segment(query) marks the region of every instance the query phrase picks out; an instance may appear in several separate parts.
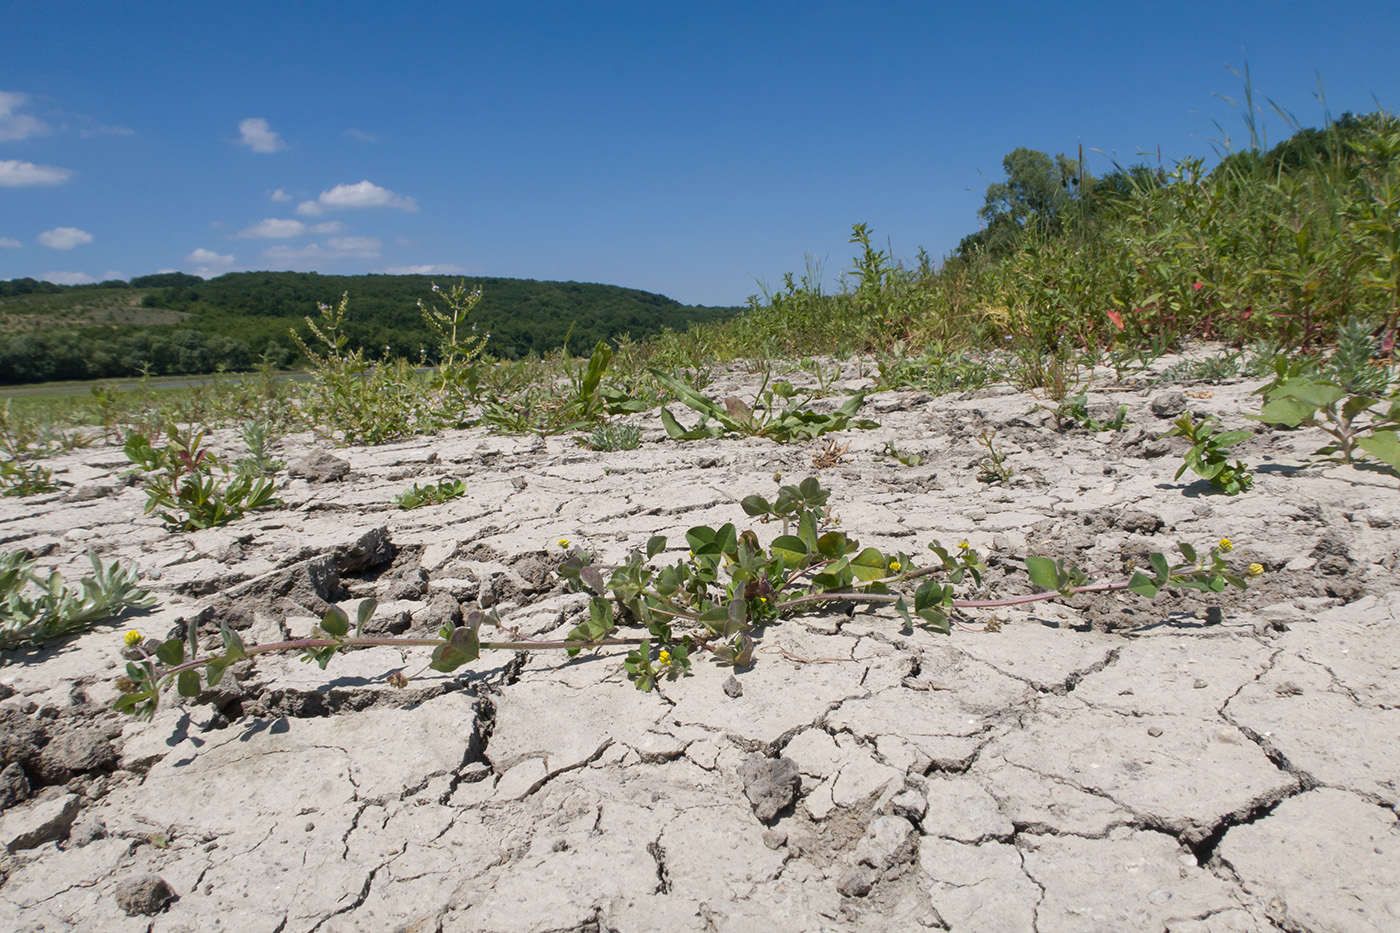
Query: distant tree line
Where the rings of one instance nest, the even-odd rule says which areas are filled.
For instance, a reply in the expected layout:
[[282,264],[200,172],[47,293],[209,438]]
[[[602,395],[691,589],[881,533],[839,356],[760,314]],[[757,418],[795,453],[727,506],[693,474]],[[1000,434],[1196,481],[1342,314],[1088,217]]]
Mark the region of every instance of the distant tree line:
[[[161,273],[121,282],[82,286],[61,286],[26,278],[0,282],[0,299],[31,294],[74,294],[75,303],[99,288],[143,289],[142,307],[184,312],[190,316],[179,324],[44,328],[0,340],[0,384],[133,376],[146,369],[155,374],[189,374],[249,369],[265,361],[280,366],[296,365],[300,357],[289,331],[295,327],[312,346],[316,345],[303,320],[317,317],[320,304],[333,304],[349,293],[348,348],[362,350],[369,359],[393,357],[436,363],[436,344],[417,303],[434,304],[433,284],[448,286],[456,277],[368,275],[338,276],[288,272],[231,273],[211,280],[181,273]],[[500,359],[546,354],[565,345],[580,353],[624,335],[641,339],[734,315],[739,309],[687,306],[661,295],[609,285],[477,277],[467,284],[482,287],[483,297],[471,316],[479,332],[491,335],[485,351]]]

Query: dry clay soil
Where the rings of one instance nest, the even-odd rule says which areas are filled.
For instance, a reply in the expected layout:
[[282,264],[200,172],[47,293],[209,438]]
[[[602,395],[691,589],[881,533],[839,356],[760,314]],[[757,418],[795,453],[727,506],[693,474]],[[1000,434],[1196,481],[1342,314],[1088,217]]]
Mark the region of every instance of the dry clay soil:
[[[5,653],[0,671],[0,840],[4,845],[0,929],[32,931],[750,931],[1400,931],[1400,624],[1396,621],[1400,479],[1365,464],[1305,466],[1322,433],[1260,429],[1234,451],[1257,469],[1254,490],[1229,498],[1177,471],[1184,442],[1159,439],[1181,407],[1248,429],[1258,381],[1191,387],[1096,383],[1089,394],[1100,420],[1128,405],[1124,431],[1058,430],[1045,402],[1003,387],[961,394],[873,393],[861,412],[882,427],[839,434],[843,462],[816,469],[826,439],[788,446],[750,437],[686,443],[667,440],[655,411],[639,418],[644,444],[634,452],[589,452],[566,437],[541,441],[469,430],[332,453],[349,473],[282,479],[285,505],[207,532],[172,534],[150,515],[118,447],[84,449],[51,459],[63,493],[0,503],[0,536],[76,580],[87,568],[86,549],[140,567],[159,604],[60,643]],[[111,713],[127,627],[161,639],[190,630],[210,646],[225,623],[251,644],[309,633],[330,600],[351,611],[368,596],[380,601],[369,631],[423,636],[463,609],[490,607],[521,637],[561,637],[587,609],[556,575],[562,537],[613,563],[661,533],[680,559],[689,527],[747,522],[738,500],[774,492],[777,471],[786,483],[819,474],[840,528],[866,545],[917,555],[966,539],[989,559],[984,595],[1027,594],[1026,555],[1059,556],[1115,577],[1126,561],[1231,537],[1233,563],[1268,568],[1247,592],[1164,592],[1151,601],[1120,593],[966,614],[951,636],[904,628],[893,612],[832,607],[764,630],[753,668],[735,671],[697,657],[693,675],[642,694],[624,678],[621,653],[493,652],[449,675],[425,671],[426,649],[371,648],[336,657],[325,672],[290,655],[245,661],[195,704],[170,699],[150,723]],[[443,505],[402,512],[390,500],[410,484],[464,478],[467,494]],[[1007,485],[978,482],[989,429],[1015,473]],[[752,391],[758,379],[736,368],[707,389],[720,397]],[[295,464],[321,444],[310,434],[284,437],[279,454]],[[880,454],[888,441],[924,462],[911,467]],[[216,439],[236,457],[232,433]]]

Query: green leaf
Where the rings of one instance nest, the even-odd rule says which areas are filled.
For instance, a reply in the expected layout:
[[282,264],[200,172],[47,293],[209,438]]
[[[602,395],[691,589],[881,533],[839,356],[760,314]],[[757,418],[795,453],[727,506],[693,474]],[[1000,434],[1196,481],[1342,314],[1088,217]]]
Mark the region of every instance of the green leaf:
[[372,617],[374,612],[377,607],[377,600],[374,598],[369,598],[361,601],[357,609],[357,615],[355,631],[357,638],[362,631],[364,626]]
[[446,643],[437,647],[433,652],[430,664],[431,669],[445,673],[450,673],[463,665],[474,661],[479,657],[480,649],[479,637],[474,628],[463,626],[455,629]]
[[205,677],[207,685],[211,688],[215,687],[221,680],[229,663],[228,659],[223,657],[219,657],[211,660],[205,667]]
[[200,682],[198,672],[192,669],[180,671],[177,677],[177,691],[181,697],[196,698],[200,692]]
[[769,502],[764,497],[757,495],[750,495],[741,500],[741,507],[748,516],[755,517],[771,514],[772,508]]
[[1028,573],[1033,584],[1045,590],[1058,590],[1060,586],[1060,574],[1055,561],[1049,558],[1041,557],[1026,557],[1026,564]]
[[857,579],[863,582],[879,579],[887,575],[889,565],[884,555],[873,547],[868,547],[862,551],[850,561],[850,567]]
[[773,541],[771,547],[773,554],[781,559],[786,567],[794,569],[804,566],[810,552],[806,543],[799,537],[792,535],[782,535]]
[[1296,427],[1303,423],[1311,421],[1316,411],[1315,406],[1290,398],[1278,398],[1267,401],[1262,407],[1258,420],[1268,423]]
[[1159,590],[1159,586],[1144,574],[1140,572],[1135,572],[1128,585],[1128,589],[1135,594],[1149,598],[1153,598]]
[[226,624],[222,624],[220,633],[225,649],[224,657],[227,664],[246,656],[246,649],[238,633],[229,628]]
[[156,657],[167,666],[176,666],[183,662],[185,654],[185,644],[182,638],[174,638],[161,643],[155,651]]
[[663,552],[666,549],[667,539],[664,535],[657,535],[650,538],[647,543],[646,550],[646,554],[648,560]]
[[1253,436],[1253,431],[1235,430],[1223,432],[1214,435],[1215,446],[1219,448],[1226,448],[1234,445]]
[[1182,555],[1185,562],[1194,564],[1197,560],[1197,553],[1193,546],[1185,542],[1178,542],[1178,548]]
[[320,622],[320,628],[333,638],[342,638],[347,635],[349,623],[348,615],[337,606],[331,605]]
[[1170,576],[1170,566],[1165,555],[1158,552],[1154,552],[1149,555],[1149,562],[1157,574],[1156,580],[1159,584],[1165,584]]
[[1395,469],[1400,470],[1400,438],[1395,430],[1379,430],[1368,436],[1357,439],[1357,445],[1363,450]]

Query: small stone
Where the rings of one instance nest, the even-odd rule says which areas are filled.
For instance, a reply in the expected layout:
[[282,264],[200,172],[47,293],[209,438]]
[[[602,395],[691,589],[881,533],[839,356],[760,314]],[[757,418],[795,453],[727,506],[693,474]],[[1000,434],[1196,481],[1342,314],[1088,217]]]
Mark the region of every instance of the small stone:
[[872,821],[865,835],[857,845],[855,851],[857,861],[878,871],[882,871],[911,861],[918,845],[919,835],[908,820],[898,816],[881,816]]
[[1182,414],[1187,409],[1187,400],[1185,394],[1179,391],[1171,391],[1159,395],[1151,400],[1149,404],[1150,409],[1156,417],[1164,419],[1174,418]]
[[1197,678],[1193,683],[1193,689],[1202,689],[1207,688],[1208,684],[1205,680]]
[[304,478],[311,483],[321,483],[338,481],[350,473],[351,468],[349,463],[324,451],[321,451],[294,462],[288,468],[288,476]]
[[745,785],[745,793],[752,805],[756,816],[762,822],[767,823],[792,802],[800,784],[800,776],[797,764],[789,758],[772,759],[756,755],[740,767],[738,772]]
[[724,693],[731,698],[737,698],[743,695],[743,687],[735,676],[731,674],[724,683],[722,687]]
[[1223,610],[1218,606],[1211,606],[1206,609],[1205,624],[1214,626],[1222,624],[1223,620]]
[[28,799],[31,789],[24,770],[18,762],[12,762],[0,770],[0,812]]
[[894,814],[910,821],[921,820],[927,811],[927,799],[923,794],[906,790],[896,795],[891,801],[891,809]]
[[840,894],[846,897],[864,897],[869,893],[873,886],[876,876],[872,870],[863,866],[856,866],[847,871],[838,882],[837,889]]
[[1147,729],[1149,735],[1153,737],[1160,737],[1163,733],[1162,727],[1156,726],[1152,726]]
[[785,830],[777,829],[772,829],[765,832],[763,836],[763,842],[765,846],[771,850],[776,850],[786,845],[789,836]]
[[128,916],[153,915],[163,910],[175,897],[175,893],[164,879],[154,873],[126,877],[117,883],[115,894],[118,905]]

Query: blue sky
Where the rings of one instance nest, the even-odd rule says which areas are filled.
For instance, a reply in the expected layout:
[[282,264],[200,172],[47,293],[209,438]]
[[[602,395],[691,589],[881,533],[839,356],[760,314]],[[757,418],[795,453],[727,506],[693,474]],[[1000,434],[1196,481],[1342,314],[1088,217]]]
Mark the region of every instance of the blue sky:
[[1270,97],[1308,127],[1322,122],[1318,77],[1332,115],[1400,107],[1400,5],[1394,1],[1109,3],[595,2],[430,3],[62,2],[7,3],[0,33],[0,276],[80,282],[177,269],[207,276],[246,269],[434,273],[603,282],[650,290],[690,303],[735,304],[816,257],[832,282],[851,263],[850,226],[863,221],[904,259],[922,247],[939,258],[979,226],[976,211],[1005,154],[1018,146],[1071,154],[1082,142],[1098,172],[1157,149],[1166,163],[1247,139],[1239,103],[1244,84],[1226,66],[1250,69],[1272,142],[1288,136],[1287,124],[1263,104]]

